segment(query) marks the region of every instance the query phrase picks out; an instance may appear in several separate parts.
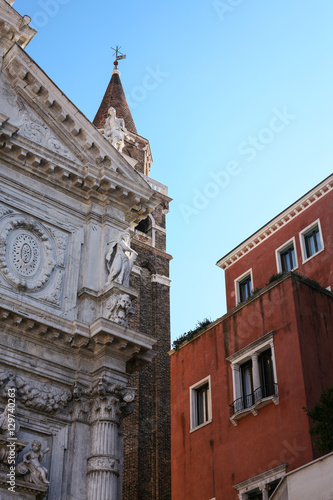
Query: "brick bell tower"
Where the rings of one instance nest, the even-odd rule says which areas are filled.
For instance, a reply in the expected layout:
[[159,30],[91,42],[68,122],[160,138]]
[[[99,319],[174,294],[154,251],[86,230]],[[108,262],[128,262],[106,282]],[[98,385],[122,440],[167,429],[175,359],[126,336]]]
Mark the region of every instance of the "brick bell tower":
[[172,258],[166,251],[166,216],[170,200],[167,187],[149,177],[152,158],[149,141],[138,134],[124,93],[116,59],[110,81],[93,123],[116,148],[155,191],[155,195],[160,203],[146,219],[138,211],[138,217],[133,226],[131,246],[138,254],[130,279],[130,284],[138,293],[135,305],[136,311],[130,320],[130,326],[156,339],[154,361],[139,372],[133,373],[131,385],[137,388],[137,403],[134,413],[124,421],[123,500],[171,500],[170,453],[170,373],[168,352],[170,348],[170,295],[169,262]]

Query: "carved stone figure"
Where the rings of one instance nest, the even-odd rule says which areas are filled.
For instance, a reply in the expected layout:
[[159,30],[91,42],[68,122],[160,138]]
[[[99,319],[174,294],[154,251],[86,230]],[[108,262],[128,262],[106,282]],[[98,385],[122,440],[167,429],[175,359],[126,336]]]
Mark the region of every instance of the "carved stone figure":
[[21,125],[18,134],[59,154],[60,155],[65,157],[72,161],[77,162],[77,158],[66,148],[52,132],[43,121],[32,109],[28,108],[24,101],[19,96],[17,99],[17,103],[20,109],[21,115]]
[[125,124],[124,119],[116,117],[116,110],[111,106],[108,111],[108,116],[106,120],[104,132],[104,136],[111,141],[112,145],[119,151],[122,152],[124,145],[125,145],[124,140],[125,138],[129,138]]
[[107,306],[110,311],[108,318],[116,323],[124,326],[128,326],[128,317],[131,310],[131,306],[132,302],[128,294],[123,294],[119,295],[114,295],[109,301]]
[[19,424],[15,416],[15,410],[10,408],[7,404],[3,412],[0,416],[0,434],[2,434],[6,436],[11,435],[10,431],[13,431],[16,435],[19,430]]
[[49,484],[47,477],[48,470],[44,467],[41,464],[45,454],[49,451],[49,447],[41,451],[41,444],[38,440],[34,440],[32,444],[32,448],[27,452],[23,456],[23,461],[17,465],[17,470],[18,474],[23,475],[25,481],[41,486]]
[[7,434],[8,430],[8,405],[7,405],[4,410],[2,414],[0,416],[0,433],[3,434]]
[[110,246],[106,256],[106,260],[108,272],[108,283],[114,282],[125,286],[129,286],[129,279],[131,271],[138,254],[130,246],[130,238],[128,233],[123,233],[118,239],[108,243]]

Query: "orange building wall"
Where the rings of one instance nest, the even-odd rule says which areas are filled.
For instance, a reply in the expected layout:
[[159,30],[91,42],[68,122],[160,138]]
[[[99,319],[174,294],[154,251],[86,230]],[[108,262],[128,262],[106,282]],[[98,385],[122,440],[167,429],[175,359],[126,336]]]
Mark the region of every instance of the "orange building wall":
[[[332,232],[333,206],[333,191],[331,191],[316,202],[274,233],[251,251],[225,270],[225,275],[227,306],[227,311],[236,306],[235,287],[234,280],[252,268],[253,276],[253,280],[252,285],[254,289],[263,287],[267,284],[271,276],[278,272],[276,261],[275,250],[293,237],[295,237],[298,266],[296,270],[299,274],[304,275],[320,283],[325,287],[331,286],[333,290],[333,271],[331,263],[333,258],[333,236]],[[308,261],[303,264],[300,244],[299,233],[319,218],[321,226],[324,243],[324,250]]]
[[[285,463],[289,464],[287,471],[297,468],[314,458],[311,440],[309,434],[309,420],[301,408],[318,400],[321,390],[333,383],[333,344],[330,336],[332,331],[332,297],[302,282],[296,276],[289,276],[269,286],[262,295],[255,297],[225,316],[214,326],[171,355],[172,455],[172,500],[179,500],[229,500],[238,498],[237,491],[231,486]],[[231,364],[225,358],[274,329],[274,345],[279,395],[279,405],[271,403],[260,409],[257,416],[250,414],[238,421],[236,428],[229,419],[229,406],[233,400]],[[212,422],[190,433],[189,387],[209,375],[211,376],[212,412]],[[314,369],[319,363],[320,369],[314,376]],[[313,305],[320,312],[320,320]]]

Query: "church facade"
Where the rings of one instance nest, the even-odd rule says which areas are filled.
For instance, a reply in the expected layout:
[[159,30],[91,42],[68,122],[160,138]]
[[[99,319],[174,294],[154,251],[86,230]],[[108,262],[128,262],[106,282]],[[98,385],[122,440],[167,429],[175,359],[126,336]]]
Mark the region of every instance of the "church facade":
[[[12,6],[13,1],[0,0],[0,180],[0,316],[0,495],[2,499],[107,500],[123,498],[169,498],[168,479],[163,489],[158,478],[170,471],[170,414],[168,369],[169,327],[169,257],[165,248],[165,217],[170,199],[165,186],[149,178],[151,159],[149,142],[137,134],[134,123],[121,114],[127,100],[107,93],[95,120],[93,125],[58,88],[23,49],[36,33],[29,25],[30,18],[18,14]],[[117,89],[122,90],[116,67],[112,78],[117,80]]]

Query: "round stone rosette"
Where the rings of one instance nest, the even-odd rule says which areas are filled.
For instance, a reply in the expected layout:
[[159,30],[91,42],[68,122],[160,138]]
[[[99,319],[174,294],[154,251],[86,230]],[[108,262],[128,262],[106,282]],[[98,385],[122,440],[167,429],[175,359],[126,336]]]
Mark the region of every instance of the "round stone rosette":
[[3,276],[10,284],[19,289],[25,291],[37,291],[43,288],[49,279],[56,265],[56,261],[54,257],[54,248],[51,238],[44,228],[37,221],[23,217],[16,217],[7,222],[2,229],[0,235],[0,271]]

